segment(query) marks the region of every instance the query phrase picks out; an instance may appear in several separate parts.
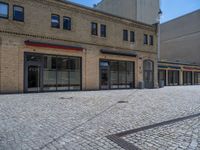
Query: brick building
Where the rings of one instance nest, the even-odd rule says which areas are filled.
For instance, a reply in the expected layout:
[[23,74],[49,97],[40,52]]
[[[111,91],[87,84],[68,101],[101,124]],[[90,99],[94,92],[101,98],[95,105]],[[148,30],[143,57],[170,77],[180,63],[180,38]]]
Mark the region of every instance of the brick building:
[[73,3],[60,0],[0,0],[0,93],[36,92],[53,91],[86,90],[111,89],[137,88],[140,82],[144,82],[145,88],[150,88],[157,87],[157,34],[156,27],[142,23],[106,13]]

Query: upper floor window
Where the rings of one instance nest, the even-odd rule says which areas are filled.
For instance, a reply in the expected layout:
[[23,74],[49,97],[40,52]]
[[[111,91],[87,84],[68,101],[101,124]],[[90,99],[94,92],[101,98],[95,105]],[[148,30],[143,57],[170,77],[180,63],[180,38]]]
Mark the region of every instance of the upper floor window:
[[148,35],[146,34],[144,34],[144,44],[148,44]]
[[0,3],[0,18],[7,18],[8,20],[9,16],[9,4],[1,2]]
[[101,37],[106,37],[106,25],[101,24]]
[[91,34],[94,35],[98,35],[98,24],[93,22],[91,24]]
[[58,15],[52,14],[51,17],[51,27],[56,28],[60,28],[60,16]]
[[123,30],[123,39],[124,41],[128,41],[128,30]]
[[18,21],[22,21],[23,23],[24,19],[24,8],[20,6],[14,5],[13,8],[13,20]]
[[153,35],[148,36],[150,37],[149,41],[150,39],[150,45],[153,45],[154,44],[154,40]]
[[135,32],[134,31],[130,31],[130,42],[135,42]]
[[71,18],[69,17],[63,17],[63,29],[67,30],[71,30]]

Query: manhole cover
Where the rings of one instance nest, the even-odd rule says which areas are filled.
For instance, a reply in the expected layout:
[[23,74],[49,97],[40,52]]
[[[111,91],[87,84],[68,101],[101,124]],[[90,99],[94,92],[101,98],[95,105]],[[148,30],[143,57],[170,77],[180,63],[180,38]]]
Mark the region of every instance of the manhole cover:
[[128,103],[128,101],[118,101],[118,103]]

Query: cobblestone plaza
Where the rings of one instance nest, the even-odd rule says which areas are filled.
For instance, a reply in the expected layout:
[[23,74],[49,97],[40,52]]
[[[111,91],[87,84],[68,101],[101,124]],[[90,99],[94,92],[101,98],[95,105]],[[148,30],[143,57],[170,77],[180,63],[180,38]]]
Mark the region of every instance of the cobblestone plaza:
[[[143,90],[123,90],[103,91],[81,92],[68,92],[46,93],[32,94],[10,95],[0,95],[0,150],[52,149],[83,150],[127,150],[136,148],[139,149],[147,149],[151,150],[158,149],[192,149],[196,150],[200,149],[200,120],[200,86],[178,86],[176,87],[166,87],[161,89]],[[110,137],[122,133],[127,133],[116,140],[112,140]],[[123,142],[128,143],[127,146],[123,146]]]

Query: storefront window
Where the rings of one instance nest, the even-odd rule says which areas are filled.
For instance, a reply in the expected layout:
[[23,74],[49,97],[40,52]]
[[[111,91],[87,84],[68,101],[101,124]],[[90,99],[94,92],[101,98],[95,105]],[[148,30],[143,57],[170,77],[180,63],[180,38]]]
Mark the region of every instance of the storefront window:
[[133,84],[134,78],[134,70],[133,69],[134,67],[132,62],[127,62],[127,88],[131,88],[134,87],[134,82]]
[[118,85],[118,77],[119,79],[118,74],[118,62],[116,61],[111,61],[110,64],[110,73],[111,87],[113,89],[119,88]]
[[[122,89],[129,88],[133,88],[134,86],[134,64],[133,62],[119,61],[108,61],[107,59],[107,63],[108,65],[105,71],[105,67],[102,65],[100,65],[100,71],[101,75],[100,78],[101,88],[103,89],[107,88],[108,89],[116,89],[120,88]],[[106,61],[101,61],[100,64],[104,64],[102,63]],[[106,75],[106,79],[105,77]],[[106,86],[105,84],[106,82]]]
[[160,84],[163,80],[165,86],[166,84],[166,70],[159,70],[158,73],[158,80]]
[[70,90],[80,90],[80,80],[81,82],[80,75],[80,68],[81,70],[80,65],[80,59],[76,58],[70,58],[68,61],[68,65],[69,69],[68,67],[70,74]]
[[69,69],[67,67],[67,63],[68,59],[63,57],[58,57],[57,60],[57,90],[69,90]]
[[127,88],[127,65],[126,64],[128,63],[124,62],[119,62],[119,88]]
[[56,77],[57,79],[56,70],[56,57],[52,56],[45,56],[44,59],[45,63],[43,63],[47,66],[44,67],[43,76],[43,85],[44,91],[55,91],[56,89]]
[[183,74],[183,81],[184,85],[192,85],[192,72],[188,71],[184,71]]
[[[37,54],[39,55],[31,54],[26,54],[26,62],[27,60],[26,66],[35,66],[35,65],[40,67],[41,69],[41,73],[38,73],[40,85],[41,86],[37,89],[42,89],[39,91],[58,91],[77,90],[81,90],[81,59],[77,57],[59,56],[45,55]],[[26,76],[30,76],[29,74],[32,72],[29,72],[24,75]],[[25,81],[28,82],[25,84],[29,85],[29,81]],[[30,91],[27,88],[26,91]],[[39,66],[43,66],[44,67],[41,67]],[[32,74],[35,76],[37,75]]]
[[195,72],[195,83],[196,85],[200,85],[200,72]]
[[168,73],[168,84],[171,85],[176,85],[174,86],[179,85],[179,71],[173,70],[169,70]]

